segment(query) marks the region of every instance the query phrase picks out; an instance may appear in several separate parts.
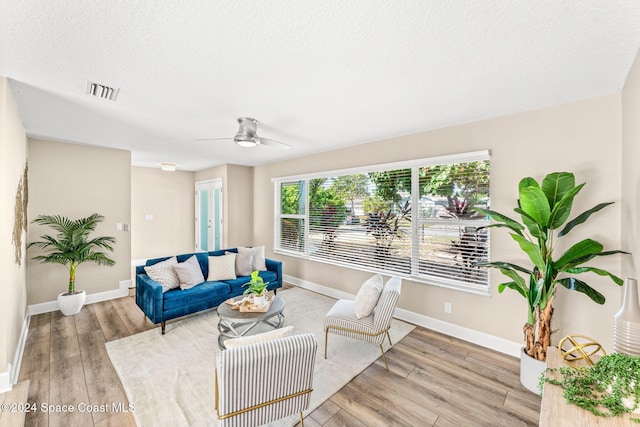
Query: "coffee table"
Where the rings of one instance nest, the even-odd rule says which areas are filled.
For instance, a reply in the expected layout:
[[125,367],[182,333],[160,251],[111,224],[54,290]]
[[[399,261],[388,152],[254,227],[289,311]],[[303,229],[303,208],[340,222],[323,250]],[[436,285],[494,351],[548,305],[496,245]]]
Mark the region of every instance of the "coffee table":
[[[270,308],[267,312],[241,312],[238,310],[233,310],[229,304],[223,303],[218,306],[217,311],[219,318],[218,328],[219,332],[218,342],[220,349],[225,349],[224,340],[230,338],[237,338],[247,335],[253,328],[261,323],[266,324],[276,329],[280,328],[284,323],[284,316],[283,312],[285,305],[284,299],[274,295]],[[235,299],[240,299],[243,297],[239,297]]]

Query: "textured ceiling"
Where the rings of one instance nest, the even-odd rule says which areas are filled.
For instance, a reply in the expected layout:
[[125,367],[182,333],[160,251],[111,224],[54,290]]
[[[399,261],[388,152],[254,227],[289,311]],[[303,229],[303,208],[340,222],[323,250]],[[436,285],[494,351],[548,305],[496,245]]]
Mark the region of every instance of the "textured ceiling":
[[[583,0],[511,1],[396,0],[158,1],[0,0],[0,74],[9,77],[29,136],[131,150],[133,165],[157,167],[160,162],[176,162],[180,170],[198,170],[224,163],[256,165],[420,131],[613,93],[621,89],[640,44],[640,1]],[[263,146],[245,150],[229,141],[194,141],[199,138],[232,137],[237,130],[237,116],[254,117],[260,121],[259,135],[291,144],[287,152]],[[121,89],[115,103],[83,94],[86,79]]]

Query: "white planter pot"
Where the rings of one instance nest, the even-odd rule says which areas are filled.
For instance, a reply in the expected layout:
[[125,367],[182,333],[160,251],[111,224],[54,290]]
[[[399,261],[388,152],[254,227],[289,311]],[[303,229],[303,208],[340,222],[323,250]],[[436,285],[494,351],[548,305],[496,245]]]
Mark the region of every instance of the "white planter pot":
[[84,304],[86,299],[86,291],[78,291],[74,294],[62,293],[58,295],[57,300],[59,308],[63,315],[68,316],[77,314],[80,311]]
[[254,294],[253,303],[259,306],[262,306],[266,304],[265,296],[255,296]]
[[527,355],[524,347],[521,348],[520,365],[520,380],[523,386],[533,393],[540,395],[540,391],[538,387],[540,375],[546,370],[546,362],[540,361]]

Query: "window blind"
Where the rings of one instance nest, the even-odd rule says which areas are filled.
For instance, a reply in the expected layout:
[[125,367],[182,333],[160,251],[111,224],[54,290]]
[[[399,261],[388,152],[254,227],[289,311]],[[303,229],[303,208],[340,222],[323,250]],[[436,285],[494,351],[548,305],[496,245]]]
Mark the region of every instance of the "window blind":
[[486,270],[473,266],[476,262],[488,259],[489,235],[482,227],[489,224],[488,219],[473,211],[474,206],[488,207],[490,203],[489,187],[490,167],[488,154],[472,156],[461,155],[464,160],[456,162],[455,156],[421,160],[352,171],[340,171],[274,180],[276,197],[275,251],[343,266],[415,278],[421,281],[452,287],[488,289],[488,276]]

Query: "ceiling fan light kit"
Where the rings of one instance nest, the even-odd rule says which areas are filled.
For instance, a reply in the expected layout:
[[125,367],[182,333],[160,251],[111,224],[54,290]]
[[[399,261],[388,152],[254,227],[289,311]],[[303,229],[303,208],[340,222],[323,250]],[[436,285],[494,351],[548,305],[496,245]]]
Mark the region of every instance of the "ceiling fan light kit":
[[249,148],[255,147],[260,143],[253,138],[249,139],[241,139],[236,137],[235,139],[234,137],[234,142],[238,145],[242,147]]
[[[257,133],[258,120],[247,117],[241,117],[237,119],[239,126],[239,130],[233,138],[236,145],[246,148],[252,148],[261,145],[283,149],[289,149],[290,145],[270,139],[259,137]],[[197,139],[201,141],[212,140],[227,140],[232,138],[219,138]]]

